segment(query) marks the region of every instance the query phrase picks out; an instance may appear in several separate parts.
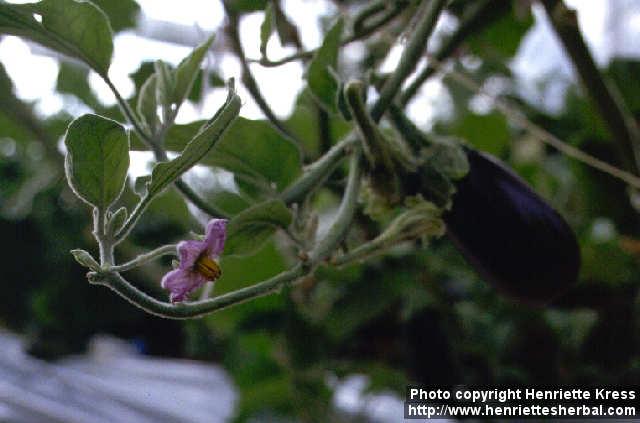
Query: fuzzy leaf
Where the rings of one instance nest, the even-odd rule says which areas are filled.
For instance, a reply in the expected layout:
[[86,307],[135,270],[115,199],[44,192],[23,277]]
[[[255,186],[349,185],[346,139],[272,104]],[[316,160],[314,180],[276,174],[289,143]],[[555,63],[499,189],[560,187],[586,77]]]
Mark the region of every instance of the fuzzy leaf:
[[67,150],[65,161],[65,168],[69,185],[80,198],[101,210],[105,210],[117,200],[123,190],[129,166],[129,137],[124,128],[117,122],[97,115],[87,114],[75,120],[70,125],[64,140]]
[[159,124],[159,119],[157,113],[157,98],[156,94],[157,86],[156,88],[157,75],[153,74],[152,73],[141,87],[137,101],[136,110],[144,125],[153,133],[154,133]]
[[310,91],[314,96],[327,111],[333,112],[337,112],[338,96],[340,84],[335,75],[335,70],[337,67],[339,49],[341,42],[341,36],[344,24],[341,18],[331,28],[326,35],[322,45],[317,51],[309,65],[306,75]]
[[262,57],[266,57],[266,51],[268,42],[274,30],[274,20],[273,5],[269,2],[265,9],[264,19],[261,25],[260,30],[260,50]]
[[164,107],[165,111],[169,110],[171,105],[173,102],[175,86],[175,75],[174,71],[169,64],[161,60],[157,60],[154,64],[156,79],[156,103]]
[[158,163],[153,169],[150,180],[148,181],[146,197],[149,199],[160,193],[169,185],[197,163],[211,150],[221,137],[225,131],[237,116],[241,107],[240,100],[232,88],[226,102],[216,114],[189,142],[179,156],[172,160],[167,162]]
[[212,35],[202,44],[194,49],[190,55],[188,56],[180,63],[175,71],[175,82],[172,100],[177,104],[181,104],[189,93],[200,70],[200,67],[204,59],[214,40],[214,35]]
[[230,221],[227,227],[227,239],[224,252],[225,255],[247,255],[252,253],[259,249],[268,238],[280,227],[284,228],[290,225],[292,220],[292,214],[281,200],[271,200],[258,204],[241,212]]
[[426,165],[430,166],[448,178],[455,180],[462,178],[469,172],[469,165],[466,154],[462,146],[453,142],[438,142],[427,148],[425,152],[426,158]]
[[17,4],[10,4],[0,1],[0,34],[8,34],[23,37],[61,53],[78,59],[84,62],[101,75],[106,75],[110,65],[113,50],[112,33],[108,19],[104,12],[88,1],[62,0],[43,0],[37,3]]
[[[224,168],[234,173],[239,181],[250,183],[258,187],[274,188],[278,191],[284,190],[301,172],[301,160],[297,149],[292,143],[282,137],[266,120],[252,120],[239,117],[231,125],[211,151],[202,160],[203,164]],[[205,122],[197,121],[183,125],[174,125],[168,130],[165,146],[169,151],[180,151],[193,136],[198,132]],[[134,149],[147,149],[139,140],[134,142]]]
[[87,251],[80,249],[75,249],[70,251],[76,261],[83,266],[88,268],[94,271],[100,271],[100,266],[94,258]]

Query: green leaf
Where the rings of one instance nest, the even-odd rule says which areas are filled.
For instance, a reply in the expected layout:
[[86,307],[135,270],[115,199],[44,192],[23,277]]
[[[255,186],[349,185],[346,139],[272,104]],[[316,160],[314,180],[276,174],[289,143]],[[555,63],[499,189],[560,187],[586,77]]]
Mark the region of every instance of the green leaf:
[[118,32],[130,28],[135,28],[137,21],[137,17],[140,12],[140,7],[136,1],[132,0],[120,0],[116,1],[110,0],[90,0],[108,16],[111,26],[114,32]]
[[61,53],[78,59],[84,62],[101,75],[106,75],[110,65],[113,48],[112,33],[107,17],[104,12],[90,2],[85,1],[81,2],[73,0],[42,0],[41,2],[24,4],[8,4],[0,1],[0,34],[8,34],[23,37]]
[[155,133],[159,125],[159,120],[157,112],[157,98],[156,94],[157,86],[156,88],[157,75],[152,74],[142,86],[138,96],[136,110],[144,126],[153,134]]
[[226,169],[234,173],[240,179],[269,190],[273,189],[281,191],[301,173],[301,167],[299,153],[295,146],[278,134],[267,121],[238,118],[229,130],[203,162]]
[[214,35],[211,35],[204,43],[194,49],[192,53],[184,59],[178,66],[175,72],[175,83],[172,100],[176,104],[181,104],[188,95],[199,73],[201,64],[212,44],[214,40]]
[[61,93],[74,95],[92,109],[98,110],[101,106],[97,98],[94,94],[88,82],[89,71],[86,67],[72,63],[64,61],[60,63],[56,86],[56,90]]
[[269,2],[265,9],[264,19],[261,25],[260,30],[260,50],[262,57],[267,57],[266,51],[268,42],[274,30],[274,23],[275,19],[273,11],[273,6],[271,2]]
[[107,233],[111,234],[115,234],[121,229],[125,222],[128,216],[128,212],[126,207],[120,207],[113,213],[108,215],[107,227],[108,229]]
[[342,19],[338,19],[328,32],[321,47],[316,52],[308,67],[306,76],[310,90],[316,99],[330,112],[337,112],[338,96],[340,86],[339,82],[335,75],[335,71],[337,67],[338,55],[344,23]]
[[196,135],[184,148],[181,154],[173,160],[166,162],[158,163],[153,169],[150,180],[147,185],[147,194],[145,197],[149,200],[161,192],[170,184],[201,160],[213,147],[220,140],[222,135],[237,116],[241,106],[239,97],[235,93],[232,87],[226,102],[216,114]]
[[118,199],[124,187],[129,165],[129,137],[124,128],[116,122],[103,117],[91,114],[86,114],[75,120],[70,125],[64,140],[67,150],[65,161],[65,169],[69,184],[75,193],[83,200],[101,210],[105,210]]
[[[202,160],[203,164],[219,167],[234,173],[238,179],[268,191],[273,189],[280,191],[290,184],[301,172],[301,161],[297,148],[273,129],[269,122],[262,120],[251,120],[239,117],[231,125],[211,151]],[[172,151],[180,151],[186,144],[188,140],[195,136],[203,125],[203,120],[184,125],[175,125],[170,128],[167,134],[165,147]],[[141,142],[137,141],[133,144],[136,149],[145,149]]]
[[236,193],[217,187],[211,190],[207,190],[204,194],[206,201],[217,209],[223,211],[226,215],[231,216],[235,215],[248,208],[253,204],[249,202],[250,200]]
[[640,62],[636,59],[614,58],[610,63],[606,72],[607,76],[611,78],[613,83],[620,89],[620,93],[626,104],[632,113],[640,114],[640,81],[637,77],[640,73]]
[[264,242],[280,227],[285,228],[291,224],[292,218],[292,214],[286,206],[281,200],[270,200],[254,206],[241,212],[230,221],[227,227],[227,240],[225,244],[224,255],[247,255],[251,254],[261,247]]
[[133,190],[139,197],[143,197],[147,196],[148,191],[147,186],[151,179],[151,175],[144,175],[136,178],[134,183]]
[[289,45],[300,48],[301,44],[300,37],[298,31],[298,27],[289,20],[280,7],[274,7],[275,28],[277,32],[282,46],[286,46]]
[[267,0],[230,0],[225,2],[225,4],[229,9],[233,13],[241,14],[255,12],[264,10],[267,4]]
[[135,86],[135,90],[137,93],[150,76],[155,73],[155,65],[153,61],[143,61],[139,66],[134,72],[129,73],[129,77],[133,80]]
[[[294,107],[291,114],[285,121],[287,127],[301,139],[307,157],[312,159],[316,158],[330,146],[322,145],[324,141],[320,139],[319,116],[318,106],[308,89],[304,89],[299,93]],[[352,125],[345,121],[338,115],[329,115],[328,116],[330,131],[330,144],[343,137],[352,129]],[[319,134],[315,136],[310,136],[310,134]]]
[[87,251],[80,249],[75,249],[70,251],[76,261],[83,266],[88,268],[94,271],[100,271],[100,266],[97,262]]
[[156,79],[156,100],[159,106],[160,104],[165,109],[165,113],[169,110],[173,102],[175,86],[175,73],[169,64],[161,60],[157,60],[154,64]]
[[460,179],[468,173],[469,169],[469,165],[465,151],[461,146],[454,141],[443,141],[439,142],[435,142],[425,150],[426,165],[430,166],[448,178],[455,180]]
[[14,92],[13,83],[11,79],[8,74],[7,74],[3,64],[0,61],[0,92],[9,94],[13,95]]
[[496,55],[500,58],[508,58],[515,55],[523,38],[533,24],[534,20],[532,14],[524,8],[516,11],[517,5],[512,2],[511,11],[505,14],[486,28],[473,36],[469,40],[469,45],[473,53],[481,57]]
[[464,139],[476,148],[494,155],[500,157],[508,150],[511,135],[506,118],[498,112],[494,112],[486,115],[481,115],[470,113],[464,116],[456,125],[452,130],[452,134]]

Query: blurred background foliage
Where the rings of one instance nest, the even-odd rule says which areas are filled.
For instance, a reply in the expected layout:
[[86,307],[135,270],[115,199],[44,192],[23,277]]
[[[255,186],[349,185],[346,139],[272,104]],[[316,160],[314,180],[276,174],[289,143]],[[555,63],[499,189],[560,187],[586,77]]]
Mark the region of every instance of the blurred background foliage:
[[[2,242],[0,325],[28,336],[30,353],[48,360],[83,350],[90,335],[104,331],[132,340],[143,353],[219,362],[230,372],[241,394],[237,415],[238,422],[254,417],[278,416],[308,421],[330,414],[332,379],[354,374],[367,374],[371,391],[390,390],[402,395],[408,381],[430,384],[522,385],[527,384],[638,384],[640,380],[640,224],[639,214],[631,207],[625,184],[561,155],[512,124],[498,110],[475,111],[468,106],[476,95],[446,76],[443,81],[452,104],[451,113],[438,118],[431,132],[462,137],[475,147],[505,160],[567,218],[579,237],[583,263],[579,285],[546,308],[531,309],[501,297],[477,276],[446,238],[424,245],[404,246],[383,257],[342,269],[323,268],[295,288],[239,305],[199,320],[180,322],[164,320],[143,313],[102,287],[89,287],[81,269],[67,251],[78,247],[95,252],[87,208],[71,194],[63,175],[59,141],[72,117],[64,111],[45,118],[14,94],[11,80],[0,66],[0,238]],[[617,164],[610,136],[580,87],[574,84],[566,91],[563,110],[553,115],[518,95],[509,63],[534,20],[525,2],[514,1],[492,24],[471,34],[451,64],[481,84],[498,82],[511,102],[518,105],[528,118],[567,142],[605,160]],[[196,218],[174,190],[157,199],[120,251],[122,259],[166,242],[180,240],[189,230],[201,230]],[[216,283],[215,293],[221,293],[262,280],[285,269],[292,258],[292,247],[277,235],[252,255],[223,259],[224,277]],[[305,90],[286,122],[305,142],[305,161],[317,156],[350,128],[339,116],[322,113]],[[79,101],[97,113],[123,121],[118,108],[101,104],[88,82],[89,71],[72,62],[61,61],[56,88],[69,101]],[[621,89],[627,106],[640,118],[640,62],[634,59],[613,59],[604,71]],[[380,46],[387,42],[386,34],[401,31],[402,18],[362,44],[366,53],[357,61],[345,54],[342,66],[361,74],[381,63]],[[135,26],[138,8],[134,1],[94,1],[109,14],[114,32]],[[225,211],[236,212],[247,207],[251,199],[208,185],[199,178],[200,190]],[[147,266],[130,274],[132,282],[160,295],[158,282],[169,263]],[[322,215],[338,204],[330,186],[343,183],[338,173],[312,201]],[[267,168],[283,164],[266,149],[247,159]],[[271,137],[276,145],[282,138],[268,124],[256,124],[252,136]],[[137,89],[152,71],[152,63],[143,63],[131,77]],[[240,14],[262,9],[260,2],[233,1],[232,5]],[[214,67],[208,71],[207,88],[223,85]],[[454,1],[449,11],[461,15],[473,2]],[[200,102],[203,84],[201,75],[188,101]],[[363,216],[360,233],[376,233],[376,225]],[[344,11],[358,10],[364,3],[341,1]],[[178,131],[190,131],[186,124],[168,139],[185,140]],[[129,189],[121,201],[131,204],[134,193]],[[239,133],[234,141],[243,142],[244,134]]]

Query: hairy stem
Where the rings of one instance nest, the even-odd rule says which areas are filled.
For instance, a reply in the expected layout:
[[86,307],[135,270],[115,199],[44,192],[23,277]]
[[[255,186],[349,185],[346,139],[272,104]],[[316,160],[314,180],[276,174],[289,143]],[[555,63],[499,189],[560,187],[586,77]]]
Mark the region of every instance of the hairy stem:
[[277,291],[287,283],[292,283],[304,273],[302,264],[298,264],[292,268],[262,282],[225,294],[212,298],[194,302],[174,304],[157,300],[132,285],[116,272],[91,272],[88,276],[91,283],[106,286],[131,303],[151,314],[161,317],[173,319],[185,319],[201,317],[224,308]]
[[[146,133],[135,116],[135,114],[126,100],[122,97],[117,88],[106,75],[100,75],[105,82],[109,87],[115,96],[121,110],[140,138],[152,151],[157,161],[163,161],[167,160],[167,156],[162,146],[162,139],[168,128],[164,127],[157,139]],[[174,183],[179,192],[191,203],[209,216],[220,216],[224,217],[224,214],[220,214],[220,210],[209,204],[194,191],[187,186],[181,179],[177,179]]]
[[155,249],[147,253],[139,255],[134,259],[130,261],[120,265],[114,266],[109,267],[108,270],[112,272],[122,272],[130,270],[138,267],[150,261],[162,256],[167,255],[177,255],[176,244],[168,244]]
[[371,110],[371,115],[374,121],[378,121],[384,113],[393,100],[405,79],[413,72],[419,60],[426,48],[427,42],[447,1],[448,0],[432,0],[424,4],[424,9],[420,12],[422,16],[408,42],[404,50],[399,63],[395,70],[390,77],[385,83],[381,90],[379,99]]
[[287,204],[297,203],[302,201],[306,195],[322,184],[331,173],[337,168],[340,163],[342,158],[349,152],[350,148],[356,144],[357,140],[355,137],[346,137],[341,141],[333,146],[330,150],[317,160],[306,168],[302,176],[296,181],[282,192],[280,198]]
[[349,174],[346,188],[335,220],[324,238],[320,240],[310,254],[311,263],[317,263],[325,258],[334,251],[336,247],[343,239],[351,226],[356,209],[361,179],[361,154],[359,149],[352,155],[350,163]]
[[[361,176],[360,163],[360,155],[359,150],[352,158],[347,186],[338,213],[337,217],[325,237],[319,242],[310,255],[310,260],[305,263],[298,263],[290,269],[262,282],[219,296],[194,302],[173,304],[157,300],[135,287],[122,277],[116,270],[129,270],[131,264],[150,257],[139,258],[126,264],[100,272],[89,272],[88,277],[90,282],[108,287],[134,305],[152,314],[162,317],[176,319],[196,318],[248,300],[269,294],[293,283],[303,275],[313,272],[315,266],[332,252],[342,240],[350,228],[356,209]],[[164,253],[173,246],[166,246],[147,254],[152,258]]]
[[376,237],[375,239],[360,245],[352,250],[333,258],[330,262],[331,265],[339,267],[363,261],[373,256],[381,254],[385,251],[384,248],[385,247],[384,242],[385,240],[380,237]]
[[103,80],[108,86],[116,98],[116,99],[121,110],[129,122],[133,127],[136,132],[145,143],[152,144],[152,140],[150,135],[145,132],[135,114],[128,103],[122,96],[117,88],[106,74],[99,74]]

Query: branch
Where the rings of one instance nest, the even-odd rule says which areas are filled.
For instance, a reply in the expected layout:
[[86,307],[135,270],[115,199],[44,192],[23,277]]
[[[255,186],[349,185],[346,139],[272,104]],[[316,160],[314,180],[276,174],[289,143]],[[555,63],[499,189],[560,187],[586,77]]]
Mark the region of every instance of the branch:
[[109,268],[100,272],[90,272],[86,275],[91,283],[108,287],[134,305],[156,316],[174,319],[183,319],[199,317],[248,300],[269,294],[280,289],[287,284],[292,284],[302,276],[313,272],[318,263],[331,253],[342,240],[350,228],[357,205],[358,195],[361,177],[360,162],[360,152],[352,156],[348,182],[337,216],[327,234],[317,245],[306,262],[297,264],[290,269],[262,282],[213,298],[187,303],[180,303],[174,304],[157,300],[135,287],[122,277],[116,270],[127,270],[142,261],[170,252],[175,253],[175,246],[164,246],[121,266]]
[[119,106],[126,118],[133,127],[136,132],[144,142],[150,145],[153,144],[152,139],[150,135],[146,133],[142,127],[135,114],[128,103],[122,96],[119,92],[117,88],[106,74],[99,74],[103,80],[107,85],[115,96]]
[[360,149],[351,156],[347,186],[335,220],[324,238],[318,242],[318,243],[309,255],[311,262],[315,264],[324,259],[330,254],[343,239],[350,228],[356,210],[361,179],[361,156]]
[[284,190],[281,194],[281,198],[286,204],[290,204],[302,201],[307,194],[323,183],[326,179],[337,167],[344,156],[349,153],[351,147],[356,144],[357,139],[351,136],[348,136],[334,146],[320,158],[306,168],[302,176],[295,182]]
[[[439,61],[443,61],[451,56],[460,46],[466,39],[470,35],[485,28],[508,12],[512,2],[505,0],[480,0],[473,4],[469,7],[469,11],[462,17],[459,27],[448,39],[446,39],[440,48],[433,56]],[[435,73],[437,68],[430,63],[416,77],[412,83],[407,87],[400,97],[399,103],[404,106],[415,96],[422,85],[429,78]]]
[[165,255],[177,255],[176,244],[170,244],[159,247],[147,253],[140,255],[126,263],[120,265],[114,266],[109,267],[108,270],[112,272],[122,272],[130,270],[138,267],[158,257]]
[[562,0],[541,0],[543,5],[556,33],[570,57],[583,85],[617,144],[619,158],[627,170],[638,174],[640,170],[640,130],[636,124],[633,115],[626,107],[616,86],[607,81],[599,71],[580,31],[577,20],[576,12],[565,5]]
[[298,264],[292,268],[260,283],[209,299],[188,303],[178,303],[174,304],[157,300],[132,285],[117,272],[107,272],[101,273],[89,272],[87,276],[90,282],[94,284],[106,286],[131,303],[151,314],[161,317],[173,319],[185,319],[199,317],[248,300],[269,294],[298,279],[304,273],[302,264]]
[[[548,131],[532,122],[515,106],[503,98],[494,96],[485,91],[480,85],[467,76],[457,71],[450,71],[449,75],[459,83],[475,93],[481,94],[492,100],[493,105],[507,117],[514,124],[526,130],[540,140],[553,147],[564,154],[592,167],[623,181],[633,187],[640,189],[640,178],[633,174],[620,169],[610,164],[590,155],[575,147],[566,143]],[[392,120],[397,127],[404,128],[409,127],[397,119],[398,115],[391,114]],[[436,68],[440,69],[442,65],[434,58],[430,58],[433,64]]]
[[447,1],[448,0],[432,0],[426,4],[421,18],[414,32],[408,42],[404,50],[399,63],[397,67],[381,89],[380,96],[371,111],[371,115],[374,121],[379,121],[386,110],[393,100],[405,79],[413,72],[426,47],[427,42]]
[[266,117],[278,131],[281,135],[293,143],[298,149],[300,155],[302,158],[302,149],[301,151],[302,142],[292,133],[288,130],[285,126],[277,117],[263,96],[255,79],[249,65],[240,39],[239,30],[239,23],[238,16],[227,8],[226,12],[229,19],[229,23],[227,27],[231,47],[240,62],[242,71],[242,81],[252,97]]
[[[163,140],[156,140],[150,135],[145,132],[137,119],[135,114],[128,103],[121,95],[118,90],[107,75],[100,75],[116,97],[118,103],[121,110],[140,138],[152,151],[157,161],[166,161],[167,157],[166,153],[161,146]],[[203,212],[212,217],[226,217],[222,211],[209,204],[194,191],[183,182],[182,179],[178,179],[173,183],[177,189],[186,199]]]
[[[389,2],[385,0],[379,0],[369,5],[361,11],[354,19],[354,33],[342,41],[340,45],[345,46],[351,43],[362,39],[370,35],[385,26],[399,15],[408,6],[409,2],[404,0],[397,0],[393,3],[393,7],[389,10],[373,23],[365,26],[365,23],[378,14],[387,10]],[[312,58],[318,49],[313,49],[306,51],[298,52],[277,60],[273,61],[265,57],[258,60],[250,59],[249,62],[254,62],[266,67],[276,67],[298,60],[307,60]]]

